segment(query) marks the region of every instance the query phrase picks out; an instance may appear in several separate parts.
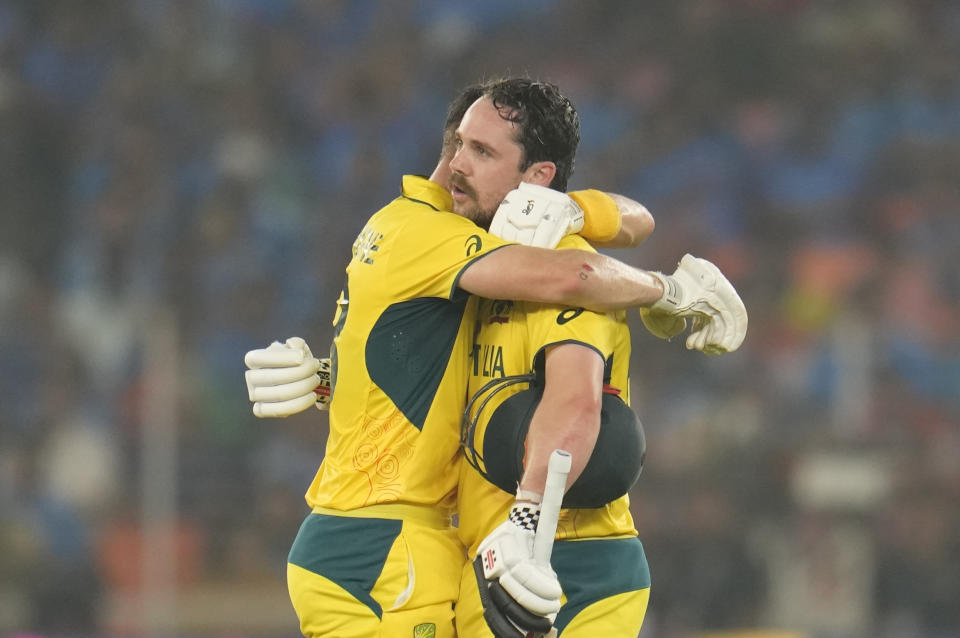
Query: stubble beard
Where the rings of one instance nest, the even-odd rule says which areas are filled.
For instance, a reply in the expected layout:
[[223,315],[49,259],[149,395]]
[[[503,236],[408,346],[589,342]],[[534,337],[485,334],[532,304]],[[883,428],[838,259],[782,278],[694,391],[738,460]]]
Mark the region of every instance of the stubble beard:
[[470,202],[461,214],[463,216],[472,221],[478,226],[485,230],[489,230],[493,218],[496,212],[495,210],[487,210],[483,209],[475,202]]
[[476,190],[461,177],[455,174],[450,177],[450,187],[455,186],[466,194],[468,199],[462,202],[454,201],[453,208],[453,212],[470,220],[483,229],[488,230],[497,209],[490,210],[482,208],[479,202],[479,196]]

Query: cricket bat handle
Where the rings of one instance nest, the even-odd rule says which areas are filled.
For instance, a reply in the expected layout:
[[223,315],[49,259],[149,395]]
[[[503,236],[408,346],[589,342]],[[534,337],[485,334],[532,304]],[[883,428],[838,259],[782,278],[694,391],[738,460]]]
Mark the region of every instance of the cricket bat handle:
[[552,452],[548,462],[548,468],[545,486],[541,504],[540,516],[534,540],[533,555],[536,562],[542,565],[549,566],[560,511],[566,487],[566,480],[571,467],[571,454],[564,450],[557,449]]

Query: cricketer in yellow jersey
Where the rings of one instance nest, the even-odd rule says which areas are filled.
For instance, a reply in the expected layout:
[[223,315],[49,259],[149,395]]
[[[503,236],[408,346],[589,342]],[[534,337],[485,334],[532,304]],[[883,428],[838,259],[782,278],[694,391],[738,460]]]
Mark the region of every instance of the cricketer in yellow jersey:
[[[424,179],[405,178],[405,195],[373,217],[358,239],[336,315],[330,433],[326,456],[307,497],[315,511],[307,517],[291,551],[288,585],[305,636],[453,635],[452,604],[456,597],[464,552],[447,524],[453,496],[445,487],[455,484],[459,409],[446,410],[458,384],[460,408],[464,400],[468,354],[461,292],[599,308],[640,306],[658,309],[666,317],[707,317],[690,335],[702,339],[689,347],[735,349],[743,339],[712,319],[737,310],[706,303],[712,293],[693,282],[666,286],[671,277],[627,267],[611,259],[582,250],[554,251],[508,245],[463,218],[488,225],[493,214],[480,200],[496,202],[520,182],[547,185],[557,171],[550,160],[524,162],[520,145],[508,134],[515,124],[504,119],[508,135],[487,143],[475,138],[467,144],[470,154],[497,159],[495,197],[474,188],[471,171],[461,170],[454,192],[462,219],[443,211],[441,192]],[[314,392],[319,364],[300,339],[295,347],[291,341],[248,353],[247,387],[257,416],[284,416],[304,409]],[[394,248],[411,246],[419,256],[452,260],[433,264],[440,274],[423,272]],[[567,232],[581,208],[554,204],[552,227]],[[395,289],[380,285],[382,279],[365,273],[406,267],[410,279],[395,280]],[[454,239],[429,235],[434,226],[459,238],[459,254]],[[431,179],[442,184],[448,164],[442,160]],[[459,116],[448,118],[447,134],[459,120]],[[425,337],[438,343],[420,349]],[[423,236],[435,238],[441,245],[421,241]],[[575,114],[567,101],[562,110]]]
[[463,270],[475,261],[508,243],[479,229],[469,218],[445,212],[453,207],[449,193],[433,181],[407,175],[402,196],[374,215],[357,238],[334,319],[335,335],[331,366],[335,390],[330,406],[330,432],[325,457],[306,496],[313,510],[304,522],[288,557],[288,588],[305,636],[427,635],[441,637],[453,635],[453,605],[459,590],[459,571],[465,556],[450,524],[458,472],[458,423],[465,399],[472,316],[465,314],[468,293],[456,285]]
[[345,635],[343,627],[349,626],[349,635],[452,635],[453,611],[464,553],[450,525],[458,474],[459,440],[457,424],[464,405],[473,325],[473,315],[467,311],[468,293],[457,287],[457,278],[469,263],[507,243],[486,233],[462,216],[441,212],[450,206],[448,192],[424,178],[405,176],[402,196],[373,216],[358,238],[347,270],[348,284],[338,302],[331,366],[336,390],[330,406],[330,434],[324,459],[305,497],[313,512],[305,521],[289,555],[288,586],[305,636]]
[[332,362],[335,391],[330,407],[330,433],[325,456],[305,498],[314,511],[305,521],[289,555],[288,584],[305,635],[412,636],[415,631],[440,638],[452,635],[452,600],[456,598],[463,553],[449,523],[455,504],[457,434],[450,417],[462,408],[471,324],[465,313],[468,294],[456,286],[464,266],[507,243],[481,231],[471,221],[444,211],[450,208],[449,195],[442,187],[419,177],[404,177],[403,195],[374,215],[358,237],[334,320],[335,334]]
[[[517,377],[537,371],[544,402],[555,401],[538,414],[534,403],[523,403],[533,414],[526,419],[531,429],[550,428],[545,447],[575,448],[580,452],[581,470],[599,433],[602,400],[629,402],[630,337],[624,311],[599,313],[556,305],[479,299],[469,381],[470,405],[464,421],[465,461],[461,463],[458,497],[459,535],[471,558],[476,555],[481,542],[506,520],[516,499],[515,489],[504,491],[478,471],[495,471],[484,463],[510,457],[518,435],[523,446],[516,408],[504,414],[497,408],[531,386]],[[561,510],[552,562],[565,596],[553,625],[561,637],[601,636],[636,638],[646,611],[650,582],[649,568],[630,513],[628,496],[624,495],[600,507]],[[468,562],[462,570],[460,594],[455,612],[458,636],[475,638],[494,636],[485,620],[473,564]],[[576,235],[563,238],[558,248],[591,249],[583,239]],[[497,422],[497,439],[485,440],[491,417],[512,422]],[[575,471],[568,481],[572,485],[579,474]]]
[[[458,419],[464,405],[474,322],[466,294],[455,285],[459,271],[472,260],[506,243],[483,232],[462,216],[437,214],[447,193],[429,181],[409,176],[404,178],[404,196],[376,214],[360,237],[348,273],[349,284],[338,304],[333,368],[336,390],[330,409],[331,434],[324,460],[306,495],[312,509],[290,551],[287,584],[305,636],[343,635],[345,625],[352,635],[452,635],[453,602],[458,596],[464,552],[450,524],[458,473]],[[367,300],[352,292],[357,289],[375,292]],[[431,296],[413,297],[410,290],[426,291]],[[384,241],[395,236],[413,245]],[[359,361],[363,364],[349,367],[344,361]]]

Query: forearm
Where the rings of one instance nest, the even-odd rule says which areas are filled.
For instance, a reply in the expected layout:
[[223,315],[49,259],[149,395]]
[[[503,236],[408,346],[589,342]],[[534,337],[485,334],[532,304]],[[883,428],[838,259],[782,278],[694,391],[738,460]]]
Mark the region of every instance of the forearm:
[[604,255],[581,250],[567,250],[557,251],[511,244],[472,263],[461,277],[460,286],[469,292],[486,298],[522,300],[585,308],[602,312],[625,308],[652,305],[663,295],[662,282],[647,271],[635,268]]
[[637,246],[648,238],[655,229],[655,222],[653,216],[644,205],[632,199],[616,193],[607,193],[616,204],[621,217],[621,226],[616,236],[610,240],[604,242],[590,241],[593,246],[599,248],[623,248]]
[[520,489],[542,495],[546,479],[549,458],[554,450],[561,449],[571,453],[572,466],[568,476],[567,487],[571,486],[581,474],[591,456],[600,430],[603,390],[604,359],[597,351],[578,343],[563,343],[546,348],[545,354],[543,395],[533,415],[525,442],[524,459],[524,473],[520,482]]
[[546,480],[548,461],[551,454],[556,448],[570,452],[572,462],[566,485],[568,489],[582,473],[592,453],[600,428],[600,404],[590,406],[566,405],[559,403],[548,403],[546,396],[533,418],[527,435],[524,459],[525,469],[518,488],[523,491],[542,495]]
[[564,291],[565,299],[561,302],[571,306],[582,307],[602,312],[633,307],[647,307],[652,305],[663,296],[664,289],[661,280],[646,270],[636,268],[602,254],[578,251],[577,254],[570,254],[563,273],[569,272],[571,278],[576,275],[576,285],[569,290]]

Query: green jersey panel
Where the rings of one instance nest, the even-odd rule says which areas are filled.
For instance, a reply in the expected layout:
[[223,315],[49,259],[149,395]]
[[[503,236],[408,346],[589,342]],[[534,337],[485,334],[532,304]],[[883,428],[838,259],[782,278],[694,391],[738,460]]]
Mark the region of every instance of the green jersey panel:
[[469,220],[449,212],[450,195],[441,187],[423,178],[404,176],[402,195],[372,216],[355,241],[344,288],[334,315],[336,377],[329,409],[330,432],[323,461],[307,493],[308,504],[344,511],[378,503],[438,504],[451,508],[455,492],[459,418],[465,404],[466,378],[474,306],[456,285],[462,271],[473,261],[508,243],[483,231]]

